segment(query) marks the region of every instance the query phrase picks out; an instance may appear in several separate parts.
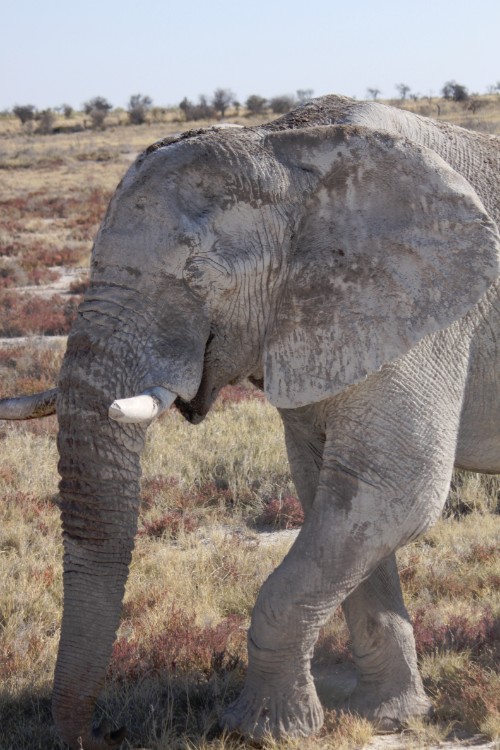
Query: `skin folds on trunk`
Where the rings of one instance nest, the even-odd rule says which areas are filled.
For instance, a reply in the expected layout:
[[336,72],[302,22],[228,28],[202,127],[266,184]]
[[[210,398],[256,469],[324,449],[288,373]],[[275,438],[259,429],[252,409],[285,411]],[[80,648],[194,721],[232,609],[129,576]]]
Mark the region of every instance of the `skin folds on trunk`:
[[89,736],[96,700],[102,687],[120,617],[122,600],[136,531],[139,499],[140,459],[146,429],[143,425],[120,424],[108,419],[108,409],[116,394],[135,386],[124,381],[131,370],[122,360],[123,382],[117,384],[116,363],[110,350],[104,357],[104,347],[90,341],[88,334],[77,331],[70,338],[61,377],[58,410],[60,429],[58,437],[61,508],[64,542],[64,608],[53,695],[53,713],[60,736],[72,747],[78,747],[79,736],[86,750],[105,747],[106,739],[97,732]]
[[160,411],[172,402],[177,394],[160,386],[164,375],[185,383],[195,393],[201,378],[205,342],[208,334],[201,319],[192,337],[184,337],[182,346],[176,345],[177,359],[171,354],[169,341],[161,337],[161,329],[154,317],[154,310],[142,310],[143,295],[122,287],[106,297],[106,289],[91,289],[80,309],[79,317],[71,332],[61,372],[57,409],[59,424],[58,436],[61,509],[64,543],[64,612],[54,681],[53,712],[59,735],[73,748],[93,750],[106,747],[120,738],[103,730],[91,730],[95,704],[103,685],[118,625],[137,524],[139,502],[140,460],[149,419],[136,423],[111,419],[108,412],[115,401],[127,410],[139,400],[153,403]]

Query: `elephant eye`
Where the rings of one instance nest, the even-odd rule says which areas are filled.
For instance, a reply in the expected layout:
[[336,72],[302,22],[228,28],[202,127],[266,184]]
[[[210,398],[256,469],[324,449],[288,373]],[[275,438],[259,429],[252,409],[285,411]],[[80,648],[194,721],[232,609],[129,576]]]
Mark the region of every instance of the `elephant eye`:
[[230,284],[231,280],[231,276],[230,269],[220,260],[211,258],[195,257],[188,260],[183,271],[183,278],[186,283],[194,293],[201,297],[205,297],[213,292],[217,292],[227,288]]

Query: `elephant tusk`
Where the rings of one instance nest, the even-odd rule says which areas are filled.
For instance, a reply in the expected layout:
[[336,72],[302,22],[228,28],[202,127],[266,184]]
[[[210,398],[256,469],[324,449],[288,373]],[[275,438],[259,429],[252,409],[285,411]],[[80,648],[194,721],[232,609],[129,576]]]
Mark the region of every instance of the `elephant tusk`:
[[52,415],[56,413],[56,402],[58,389],[51,389],[40,393],[20,397],[0,399],[0,419],[9,420],[24,420],[44,417]]
[[155,387],[145,391],[138,396],[114,401],[109,408],[108,413],[109,417],[114,420],[123,423],[139,423],[148,422],[159,416],[171,406],[177,397],[176,394],[163,387]]

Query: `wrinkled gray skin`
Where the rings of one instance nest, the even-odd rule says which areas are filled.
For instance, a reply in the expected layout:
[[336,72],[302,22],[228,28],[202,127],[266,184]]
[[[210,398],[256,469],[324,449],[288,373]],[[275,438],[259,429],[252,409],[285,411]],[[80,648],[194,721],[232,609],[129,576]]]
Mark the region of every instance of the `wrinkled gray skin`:
[[117,189],[97,237],[92,258],[91,283],[70,336],[60,379],[58,400],[62,519],[64,530],[64,611],[52,709],[60,736],[73,748],[99,749],[121,738],[91,728],[95,702],[102,686],[118,624],[137,523],[141,453],[147,425],[121,424],[107,418],[111,402],[159,385],[177,393],[176,407],[193,423],[202,421],[222,386],[247,376],[260,385],[282,416],[291,471],[305,512],[305,523],[288,556],[261,587],[248,634],[249,668],[243,692],[222,718],[225,726],[257,740],[264,734],[305,736],[321,728],[323,716],[309,668],[319,628],[341,604],[349,625],[359,679],[347,707],[390,729],[431,710],[417,670],[414,641],[395,566],[395,550],[424,532],[441,514],[454,465],[483,472],[500,471],[500,415],[499,172],[499,140],[373,103],[359,103],[333,96],[313,101],[265,127],[198,130],[155,145],[137,159]]

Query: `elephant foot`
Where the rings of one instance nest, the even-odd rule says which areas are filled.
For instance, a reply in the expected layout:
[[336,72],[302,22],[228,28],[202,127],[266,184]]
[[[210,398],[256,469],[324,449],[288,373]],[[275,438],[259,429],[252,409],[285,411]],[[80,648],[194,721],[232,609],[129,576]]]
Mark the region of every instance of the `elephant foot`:
[[342,709],[347,712],[358,714],[373,723],[378,732],[394,732],[401,731],[408,723],[411,718],[430,719],[434,713],[433,705],[421,689],[415,688],[381,699],[384,692],[371,684],[368,691],[367,687],[358,686],[349,697],[345,699]]
[[240,696],[224,713],[221,722],[224,728],[231,732],[237,732],[249,740],[260,741],[270,735],[275,738],[286,737],[305,737],[319,730],[323,723],[323,711],[315,690],[314,684],[309,680],[301,685],[293,684],[293,680],[281,683],[280,687],[271,687],[268,681],[258,685],[252,679],[248,679]]

